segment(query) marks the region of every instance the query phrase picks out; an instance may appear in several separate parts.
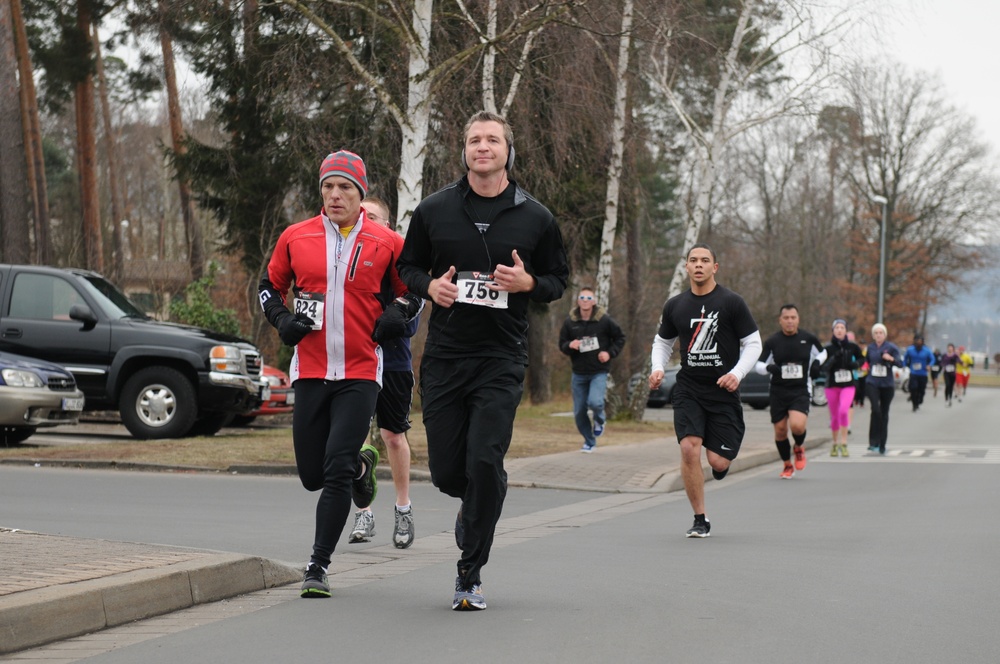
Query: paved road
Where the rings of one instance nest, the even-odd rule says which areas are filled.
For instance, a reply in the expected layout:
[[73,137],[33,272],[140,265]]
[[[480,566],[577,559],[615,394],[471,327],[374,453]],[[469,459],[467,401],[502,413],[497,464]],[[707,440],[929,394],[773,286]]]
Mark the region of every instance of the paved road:
[[[8,662],[59,650],[60,661],[117,662],[275,662],[310,657],[340,661],[394,658],[402,661],[557,662],[658,661],[681,662],[995,662],[1000,646],[995,620],[1000,573],[995,563],[1000,537],[995,510],[1000,501],[997,391],[972,390],[966,402],[948,410],[932,399],[919,414],[909,412],[903,394],[894,404],[888,456],[863,456],[867,411],[858,412],[850,459],[829,459],[826,447],[813,452],[808,468],[790,481],[779,481],[774,463],[710,484],[708,503],[714,536],[705,540],[684,539],[691,512],[681,493],[602,493],[512,488],[492,560],[483,572],[489,609],[481,614],[453,614],[449,609],[455,554],[449,531],[456,504],[427,486],[415,487],[419,541],[400,558],[385,543],[386,529],[374,544],[340,548],[333,600],[309,602],[295,599],[295,587],[264,591],[11,656]],[[296,562],[309,547],[312,500],[291,479],[134,474],[0,468],[0,524],[19,516],[28,529],[251,553]],[[391,491],[379,496],[377,513],[387,515]],[[812,428],[817,432],[826,419],[818,412]]]

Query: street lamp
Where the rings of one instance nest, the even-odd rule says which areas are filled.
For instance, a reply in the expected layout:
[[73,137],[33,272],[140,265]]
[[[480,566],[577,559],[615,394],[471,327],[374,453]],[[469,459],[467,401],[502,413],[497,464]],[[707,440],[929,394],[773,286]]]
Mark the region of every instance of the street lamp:
[[886,238],[888,219],[888,199],[882,196],[876,195],[871,199],[882,206],[882,215],[880,241],[879,280],[876,323],[884,323],[883,317],[884,313],[885,291],[886,253]]

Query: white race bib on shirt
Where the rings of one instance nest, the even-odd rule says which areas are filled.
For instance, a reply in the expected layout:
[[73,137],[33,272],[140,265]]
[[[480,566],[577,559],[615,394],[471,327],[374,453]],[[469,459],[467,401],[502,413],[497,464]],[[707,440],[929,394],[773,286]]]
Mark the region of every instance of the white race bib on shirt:
[[790,380],[802,379],[804,374],[802,366],[799,364],[785,364],[781,366],[781,379]]
[[886,365],[873,365],[871,368],[871,375],[874,377],[886,377],[888,373]]
[[595,337],[582,337],[580,340],[580,345],[579,352],[590,352],[599,350],[599,340]]
[[459,290],[457,301],[462,303],[493,308],[499,308],[504,309],[508,308],[508,292],[493,290],[488,287],[490,285],[497,286],[491,273],[467,271],[458,273],[456,282]]
[[312,330],[322,330],[323,326],[325,303],[325,295],[322,293],[314,293],[300,292],[294,301],[294,314],[305,313],[312,322]]
[[853,373],[849,370],[842,369],[834,372],[834,382],[839,383],[845,383],[849,382],[853,380]]

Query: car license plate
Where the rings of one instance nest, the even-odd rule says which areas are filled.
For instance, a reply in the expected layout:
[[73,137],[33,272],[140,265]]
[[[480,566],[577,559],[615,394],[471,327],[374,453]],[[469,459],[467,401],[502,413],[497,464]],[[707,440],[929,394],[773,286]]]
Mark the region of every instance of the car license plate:
[[271,390],[270,386],[265,386],[261,388],[260,397],[261,401],[265,402],[271,400]]
[[293,406],[295,401],[295,397],[294,392],[290,391],[287,393],[286,400],[286,405],[291,406]]
[[84,398],[62,398],[62,410],[69,411],[82,411],[84,404]]

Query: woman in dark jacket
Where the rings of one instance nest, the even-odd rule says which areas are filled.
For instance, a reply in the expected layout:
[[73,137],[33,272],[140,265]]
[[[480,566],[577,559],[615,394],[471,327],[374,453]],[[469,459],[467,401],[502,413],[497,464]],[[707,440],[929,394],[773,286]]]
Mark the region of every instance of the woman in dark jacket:
[[[597,304],[593,289],[586,287],[580,289],[576,305],[571,311],[560,330],[559,349],[572,359],[572,389],[575,419],[578,430],[584,438],[582,452],[592,452],[596,444],[596,438],[602,434],[606,420],[604,406],[607,378],[610,360],[620,353],[625,343],[625,336],[618,324]],[[591,421],[588,411],[593,411],[593,421]]]
[[842,319],[835,319],[832,325],[833,334],[830,342],[826,345],[827,360],[824,366],[826,374],[825,393],[827,397],[833,441],[831,456],[849,457],[847,445],[850,409],[853,403],[856,389],[855,380],[855,371],[863,361],[862,351],[858,345],[848,340],[846,322]]
[[869,373],[866,383],[866,390],[871,406],[871,413],[869,433],[869,452],[885,455],[886,449],[889,409],[895,390],[895,381],[892,367],[903,367],[900,349],[894,344],[887,341],[887,329],[881,322],[872,326],[872,342],[868,344],[867,356],[869,367]]

